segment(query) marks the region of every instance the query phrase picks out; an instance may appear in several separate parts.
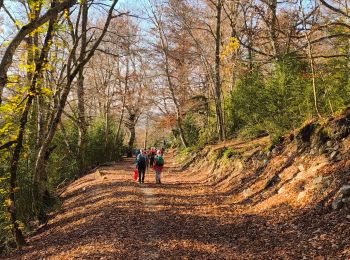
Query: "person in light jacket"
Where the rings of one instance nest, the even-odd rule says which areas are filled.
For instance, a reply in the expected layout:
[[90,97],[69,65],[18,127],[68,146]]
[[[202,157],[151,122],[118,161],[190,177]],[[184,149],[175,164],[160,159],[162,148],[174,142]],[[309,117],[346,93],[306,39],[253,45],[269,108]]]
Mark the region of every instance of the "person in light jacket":
[[155,172],[155,176],[156,182],[157,184],[161,184],[161,174],[163,170],[164,164],[164,160],[162,156],[162,154],[160,150],[157,150],[157,151],[156,155],[154,159],[153,168]]

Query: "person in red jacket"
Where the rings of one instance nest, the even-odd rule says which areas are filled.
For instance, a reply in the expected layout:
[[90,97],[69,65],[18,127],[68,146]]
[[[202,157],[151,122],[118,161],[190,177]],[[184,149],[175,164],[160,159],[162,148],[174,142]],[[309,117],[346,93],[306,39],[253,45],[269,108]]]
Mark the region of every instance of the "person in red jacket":
[[154,163],[154,159],[156,155],[156,150],[153,146],[150,151],[149,159],[150,161],[150,167],[153,168]]
[[157,154],[154,159],[153,168],[155,172],[155,176],[156,182],[157,184],[161,184],[161,173],[163,170],[164,164],[164,160],[162,156],[162,154],[160,150],[157,150]]

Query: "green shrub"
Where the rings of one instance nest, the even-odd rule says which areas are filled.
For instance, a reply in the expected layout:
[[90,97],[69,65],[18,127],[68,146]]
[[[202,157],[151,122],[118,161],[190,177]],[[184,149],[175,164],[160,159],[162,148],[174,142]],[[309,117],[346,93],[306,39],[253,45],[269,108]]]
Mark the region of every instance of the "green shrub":
[[253,136],[266,132],[273,138],[277,138],[286,132],[300,125],[312,112],[312,103],[310,99],[311,88],[310,83],[305,81],[302,76],[306,69],[305,63],[287,57],[285,60],[275,63],[274,69],[269,76],[264,76],[257,68],[252,72],[248,73],[239,79],[231,94],[231,101],[229,105],[229,120],[228,128],[230,133],[241,132],[243,136]]
[[[58,130],[54,139],[51,145],[54,149],[50,155],[47,166],[48,182],[49,193],[44,202],[44,207],[48,212],[60,205],[55,193],[57,186],[63,182],[67,183],[75,177],[82,169],[78,169],[77,156],[78,147],[77,149],[78,132],[77,127],[69,120],[63,122],[65,128],[64,135],[62,131]],[[105,136],[104,120],[100,119],[96,119],[89,127],[88,131],[86,152],[85,157],[87,169],[98,164],[121,159],[124,151],[123,142],[123,132],[116,138],[117,126],[112,122],[109,131]],[[28,232],[29,223],[34,220],[35,212],[33,209],[38,205],[33,201],[33,177],[35,158],[36,154],[35,149],[35,141],[28,138],[26,138],[17,174],[17,178],[18,188],[16,194],[17,217],[21,226],[27,227]],[[9,167],[10,153],[3,153],[0,162],[0,252],[9,242],[13,241],[8,213],[4,203],[8,197],[9,183]]]

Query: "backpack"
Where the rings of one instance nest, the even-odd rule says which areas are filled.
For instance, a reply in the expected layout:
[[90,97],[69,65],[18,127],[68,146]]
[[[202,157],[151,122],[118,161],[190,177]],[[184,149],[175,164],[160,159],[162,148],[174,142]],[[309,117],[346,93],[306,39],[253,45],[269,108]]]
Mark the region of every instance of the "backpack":
[[139,154],[137,160],[137,166],[140,168],[146,168],[146,157],[143,155]]
[[164,164],[164,160],[162,156],[157,156],[155,159],[155,165],[158,166],[163,166]]

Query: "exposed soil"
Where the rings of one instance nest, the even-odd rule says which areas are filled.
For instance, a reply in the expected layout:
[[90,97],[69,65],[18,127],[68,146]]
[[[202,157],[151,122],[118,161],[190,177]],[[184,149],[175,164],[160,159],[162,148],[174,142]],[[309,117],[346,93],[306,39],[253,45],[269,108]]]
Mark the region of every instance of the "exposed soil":
[[47,226],[38,231],[28,239],[29,245],[6,258],[8,259],[298,259],[323,259],[327,258],[350,259],[350,214],[348,210],[336,211],[315,208],[293,209],[287,204],[279,204],[276,209],[262,210],[255,213],[250,209],[251,203],[234,204],[229,198],[234,195],[223,193],[207,181],[207,175],[201,172],[183,171],[166,157],[167,168],[165,168],[161,185],[156,185],[151,171],[146,176],[145,184],[140,185],[132,181],[133,166],[131,160],[127,160],[117,165],[101,169],[78,180],[69,186],[62,194],[64,202],[61,210],[52,216]]

